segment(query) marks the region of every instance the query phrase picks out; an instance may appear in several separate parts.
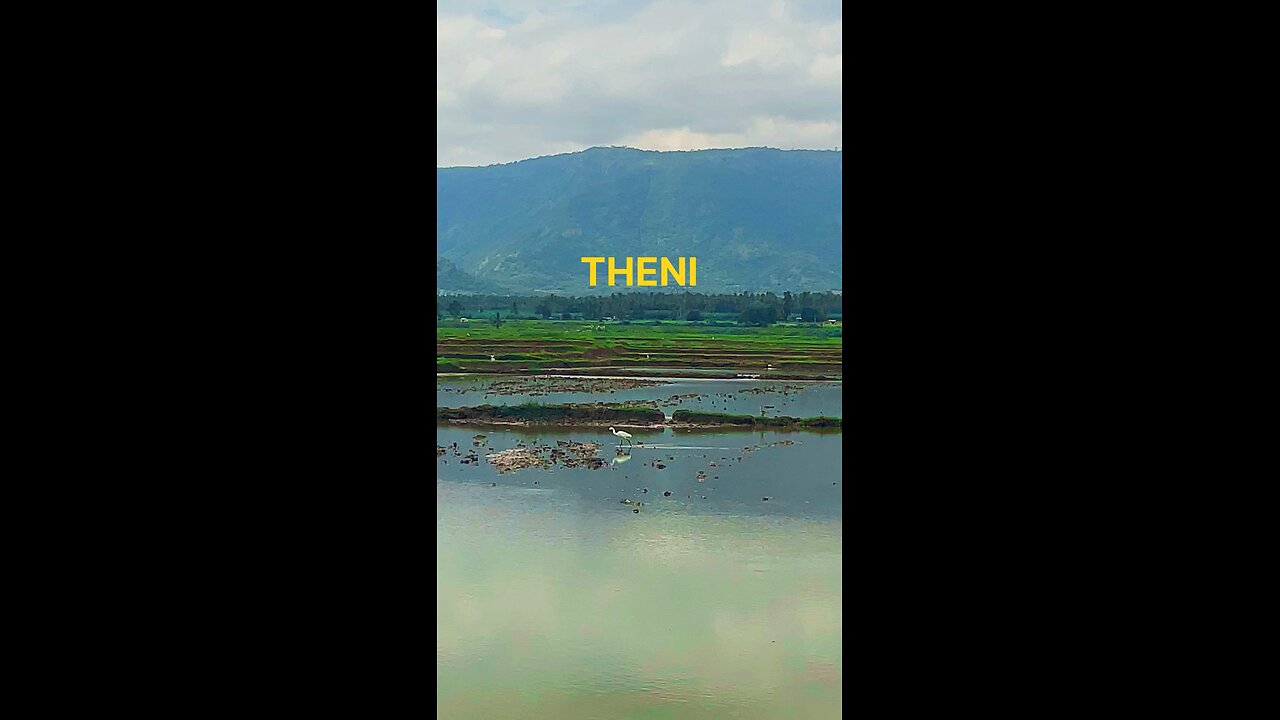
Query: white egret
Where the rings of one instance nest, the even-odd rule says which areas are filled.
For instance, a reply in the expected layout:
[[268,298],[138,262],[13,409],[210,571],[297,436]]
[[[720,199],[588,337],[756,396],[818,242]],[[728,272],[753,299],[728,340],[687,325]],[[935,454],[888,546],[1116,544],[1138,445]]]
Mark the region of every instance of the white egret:
[[[631,439],[632,435],[624,431],[620,431],[616,430],[612,427],[608,429],[616,436],[622,439],[626,439],[630,447],[631,444]],[[621,440],[619,443],[619,447],[621,447]]]

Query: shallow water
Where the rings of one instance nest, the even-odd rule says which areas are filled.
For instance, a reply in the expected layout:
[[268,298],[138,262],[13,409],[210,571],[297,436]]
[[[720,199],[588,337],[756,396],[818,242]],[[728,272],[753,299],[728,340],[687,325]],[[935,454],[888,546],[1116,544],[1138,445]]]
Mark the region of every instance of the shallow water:
[[[437,712],[448,718],[839,718],[842,704],[842,527],[839,434],[727,432],[637,432],[635,439],[645,443],[605,469],[531,469],[500,474],[484,461],[485,450],[564,440],[603,442],[599,457],[614,459],[616,440],[607,430],[542,431],[437,427],[438,445],[457,443],[466,455],[476,434],[486,433],[488,446],[476,448],[480,463],[463,466],[451,451],[437,460]],[[624,497],[646,502],[639,514],[618,501]],[[661,471],[647,463],[660,457],[667,467]],[[705,483],[695,480],[699,468],[708,474]]]
[[[500,428],[441,426],[437,428],[437,444],[449,446],[456,442],[464,457],[454,456],[451,451],[436,459],[438,479],[560,492],[579,501],[584,511],[624,512],[630,514],[632,509],[620,504],[621,499],[637,499],[647,502],[642,512],[791,515],[796,517],[841,518],[841,434],[729,431],[631,430],[632,441],[642,443],[617,455],[617,439],[605,428],[558,429]],[[597,456],[611,463],[604,469],[571,468],[531,469],[501,473],[485,461],[485,452],[512,449],[519,442],[555,445],[558,440],[601,443]],[[473,435],[486,433],[487,447],[472,448]],[[480,461],[470,465],[459,462],[474,448]],[[666,466],[661,470],[650,464],[653,460]],[[698,470],[706,474],[704,481],[697,480]]]
[[[660,407],[669,417],[674,410],[681,409],[738,414],[760,415],[762,409],[767,416],[816,417],[842,417],[842,401],[841,384],[826,382],[713,380],[683,379],[655,386],[608,392],[550,392],[535,394],[525,393],[510,395],[486,393],[494,377],[441,377],[437,381],[437,407],[459,407],[481,405],[515,405],[531,402],[546,404],[618,402],[641,400],[666,400],[676,395],[699,394],[699,398],[682,398],[674,404]],[[564,379],[546,381],[564,383]]]

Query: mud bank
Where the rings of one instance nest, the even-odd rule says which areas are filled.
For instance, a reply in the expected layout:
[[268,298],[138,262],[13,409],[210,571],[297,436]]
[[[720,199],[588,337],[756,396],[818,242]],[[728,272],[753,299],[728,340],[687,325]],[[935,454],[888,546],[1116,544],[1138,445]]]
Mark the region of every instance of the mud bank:
[[530,405],[498,406],[487,405],[459,408],[437,408],[437,423],[488,425],[551,425],[589,427],[614,427],[652,429],[669,427],[683,429],[737,428],[742,429],[791,429],[842,430],[842,418],[816,417],[812,418],[774,417],[761,417],[676,410],[669,421],[661,411],[649,408],[616,408],[597,405]]
[[587,443],[559,441],[555,446],[547,445],[521,446],[503,451],[490,453],[485,459],[502,473],[533,467],[548,468],[553,465],[560,465],[564,467],[584,467],[592,469],[599,469],[606,466],[605,461],[595,456],[600,447],[598,443]]
[[596,377],[645,379],[650,378],[681,379],[749,379],[817,381],[838,381],[842,379],[842,373],[838,371],[794,371],[760,368],[728,369],[702,369],[653,367],[644,369],[582,366],[547,368],[536,368],[524,366],[503,368],[479,366],[470,369],[450,364],[437,364],[437,376],[481,374],[520,375],[531,377],[556,376],[571,372]]
[[572,421],[588,421],[605,424],[616,423],[662,424],[666,417],[661,411],[646,407],[608,407],[600,405],[550,405],[526,404],[522,405],[485,405],[457,408],[437,408],[437,421],[484,421],[550,424]]
[[467,387],[443,387],[443,391],[461,394],[482,392],[486,395],[524,395],[532,397],[547,394],[569,392],[602,393],[657,386],[665,383],[656,380],[629,378],[576,378],[546,375],[523,377],[508,379],[502,376],[485,384],[485,375],[476,375],[472,377],[480,379],[483,386]]

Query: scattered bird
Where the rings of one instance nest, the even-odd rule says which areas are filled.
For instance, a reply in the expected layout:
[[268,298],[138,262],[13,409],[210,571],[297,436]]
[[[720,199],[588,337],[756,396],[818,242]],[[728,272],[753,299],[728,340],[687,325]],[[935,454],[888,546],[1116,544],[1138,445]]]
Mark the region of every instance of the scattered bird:
[[[611,427],[609,429],[613,434],[621,439],[626,439],[629,445],[631,445],[631,439],[632,435],[624,431],[618,431]],[[621,440],[619,441],[619,447],[621,447]]]

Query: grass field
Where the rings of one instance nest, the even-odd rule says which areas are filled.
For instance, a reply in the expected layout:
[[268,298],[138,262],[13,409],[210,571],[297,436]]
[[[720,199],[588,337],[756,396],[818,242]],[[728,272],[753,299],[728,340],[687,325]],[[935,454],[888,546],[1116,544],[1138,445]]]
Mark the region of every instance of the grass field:
[[736,372],[770,371],[774,377],[838,376],[842,368],[842,327],[779,325],[765,327],[717,326],[671,322],[656,324],[623,324],[582,321],[505,321],[500,328],[487,323],[451,323],[437,327],[437,372],[519,373],[564,369],[630,368],[635,369],[719,369]]

